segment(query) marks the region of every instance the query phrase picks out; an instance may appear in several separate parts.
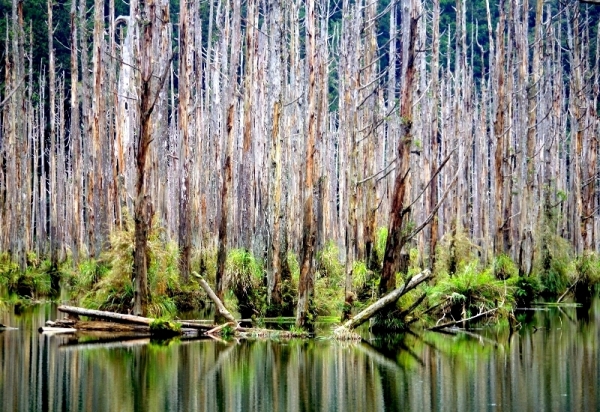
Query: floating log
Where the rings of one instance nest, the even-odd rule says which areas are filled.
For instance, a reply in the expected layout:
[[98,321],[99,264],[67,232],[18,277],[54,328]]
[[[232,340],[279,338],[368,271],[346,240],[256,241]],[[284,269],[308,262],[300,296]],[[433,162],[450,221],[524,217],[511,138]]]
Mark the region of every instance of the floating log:
[[[61,312],[75,315],[84,316],[113,321],[111,322],[150,326],[155,319],[132,315],[104,311],[94,310],[70,306],[62,305],[57,308]],[[214,326],[205,325],[193,322],[177,321],[183,328],[194,329],[204,331],[209,330]]]
[[426,280],[430,278],[430,271],[426,269],[422,272],[414,276],[401,287],[394,290],[383,297],[376,302],[366,308],[351,319],[342,324],[342,325],[334,330],[334,334],[340,336],[347,336],[349,331],[361,325],[379,312],[389,306],[393,304],[402,296]]
[[56,327],[41,327],[37,330],[41,333],[48,334],[69,334],[77,332],[77,329],[72,328]]

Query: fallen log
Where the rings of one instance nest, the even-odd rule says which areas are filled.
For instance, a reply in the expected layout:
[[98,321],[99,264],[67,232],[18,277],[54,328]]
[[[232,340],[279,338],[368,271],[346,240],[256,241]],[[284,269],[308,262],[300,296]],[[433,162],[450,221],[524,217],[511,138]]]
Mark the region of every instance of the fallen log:
[[216,334],[219,332],[223,329],[229,326],[231,327],[235,327],[235,324],[232,322],[227,322],[227,323],[217,326],[210,330],[206,332],[207,335],[211,335]]
[[237,320],[233,316],[225,307],[221,300],[215,293],[210,286],[201,275],[194,271],[192,274],[197,278],[200,285],[211,299],[212,299],[216,306],[217,312],[225,319],[229,322],[231,322],[237,327],[239,324]]
[[41,333],[48,334],[69,334],[77,332],[77,329],[72,328],[56,327],[41,327],[37,330]]
[[366,308],[351,319],[342,324],[342,325],[334,330],[334,334],[337,336],[347,336],[349,331],[359,326],[387,307],[393,304],[402,296],[426,280],[430,278],[431,274],[427,269],[422,272],[412,277],[402,286],[389,293],[371,305]]
[[[94,310],[70,306],[62,305],[57,308],[61,312],[73,315],[85,316],[95,318],[107,320],[117,323],[133,324],[150,326],[156,319],[132,315],[104,311]],[[181,326],[183,328],[194,329],[204,331],[210,330],[213,326],[205,325],[193,322],[177,321]]]

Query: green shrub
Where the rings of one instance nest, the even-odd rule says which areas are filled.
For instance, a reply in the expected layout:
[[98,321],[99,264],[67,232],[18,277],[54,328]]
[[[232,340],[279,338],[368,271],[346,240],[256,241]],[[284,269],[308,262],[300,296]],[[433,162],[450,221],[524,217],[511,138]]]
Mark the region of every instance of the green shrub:
[[497,278],[501,280],[505,280],[509,278],[518,276],[518,267],[508,255],[504,254],[499,254],[494,260],[493,268],[494,274]]
[[341,314],[343,309],[344,299],[345,267],[339,259],[339,249],[333,241],[329,241],[317,255],[317,264],[315,276],[314,311],[317,315],[322,316],[337,314]]
[[378,267],[382,267],[384,256],[385,250],[388,234],[388,227],[381,227],[376,231],[375,250],[377,258]]
[[600,262],[596,254],[592,252],[586,252],[584,255],[578,258],[575,263],[576,273],[575,285],[573,288],[573,293],[576,301],[580,303],[588,303],[597,295],[600,282]]
[[514,303],[513,291],[514,287],[497,279],[492,275],[491,270],[480,270],[475,262],[472,262],[461,271],[453,276],[442,276],[430,291],[429,296],[433,305],[440,304],[437,313],[438,317],[446,316],[456,320],[467,318],[488,310],[496,308],[502,308],[499,312],[494,313],[495,316],[506,314],[511,310]]
[[152,334],[162,336],[175,336],[181,334],[181,324],[169,320],[158,318],[152,321],[150,325],[150,330]]
[[434,274],[443,276],[448,274],[451,275],[464,271],[466,267],[474,262],[479,260],[477,252],[477,247],[462,229],[458,228],[454,233],[449,233],[443,236],[436,248],[436,258],[434,270]]
[[539,279],[535,276],[526,276],[522,277],[518,277],[514,285],[515,289],[514,295],[516,304],[519,307],[529,307],[538,296],[542,288]]
[[[96,309],[125,313],[131,311],[134,297],[132,279],[134,240],[133,222],[128,218],[123,229],[113,231],[109,236],[110,247],[101,254],[97,263],[83,261],[79,275],[81,280],[76,281],[87,287],[78,289],[79,295],[83,294],[82,301],[84,306]],[[150,292],[148,312],[154,317],[167,316],[174,316],[176,309],[172,296],[180,289],[177,261],[179,256],[177,246],[172,242],[164,240],[163,231],[154,221],[148,239],[148,254],[150,261],[148,272],[148,281]]]
[[227,289],[231,290],[237,301],[237,308],[242,318],[263,317],[266,310],[266,289],[263,284],[264,272],[262,266],[248,250],[242,249],[234,249],[229,251],[226,263],[226,277],[225,282]]
[[13,262],[7,252],[0,254],[0,284],[5,287],[9,294],[13,294],[21,297],[34,298],[51,295],[54,291],[52,289],[52,283],[51,274],[54,269],[48,260],[40,261],[34,253],[28,253],[28,265],[25,271],[21,271],[17,263]]

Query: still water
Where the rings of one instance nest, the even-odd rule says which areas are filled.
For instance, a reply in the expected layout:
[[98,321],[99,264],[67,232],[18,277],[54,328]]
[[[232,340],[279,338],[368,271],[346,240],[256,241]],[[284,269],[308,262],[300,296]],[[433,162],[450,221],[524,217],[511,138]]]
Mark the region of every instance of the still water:
[[446,334],[423,332],[363,343],[340,343],[327,340],[258,341],[220,342],[212,340],[176,340],[163,342],[140,339],[125,341],[99,341],[95,338],[79,339],[38,334],[36,330],[48,319],[57,319],[56,307],[50,304],[30,307],[17,312],[11,306],[0,313],[0,322],[19,329],[0,332],[0,411],[7,411],[315,411],[600,411],[600,300],[589,308],[541,308],[521,314],[522,329],[511,335],[508,331],[478,330],[467,333]]

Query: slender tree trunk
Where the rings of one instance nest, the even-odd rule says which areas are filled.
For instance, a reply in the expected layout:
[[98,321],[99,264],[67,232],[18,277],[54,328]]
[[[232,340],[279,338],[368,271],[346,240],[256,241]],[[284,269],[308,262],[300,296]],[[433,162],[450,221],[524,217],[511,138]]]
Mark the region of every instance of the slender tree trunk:
[[[231,47],[227,94],[225,101],[226,112],[224,116],[226,120],[224,132],[225,132],[225,146],[224,161],[222,170],[224,175],[221,187],[220,198],[220,218],[218,232],[219,242],[217,258],[217,270],[216,277],[217,289],[216,293],[219,299],[223,300],[225,289],[225,267],[228,244],[228,234],[229,214],[231,210],[232,198],[233,164],[233,149],[236,117],[235,112],[237,100],[235,97],[237,83],[239,59],[239,52],[241,44],[241,7],[240,0],[231,0],[230,6],[233,11],[231,33]],[[216,314],[215,323],[219,324],[223,323],[221,319]]]
[[383,296],[394,289],[396,285],[396,274],[399,270],[400,255],[407,240],[407,227],[410,211],[406,209],[406,195],[410,177],[410,152],[413,138],[412,131],[413,82],[415,75],[415,67],[418,14],[416,0],[407,0],[410,6],[408,18],[409,26],[404,30],[408,30],[408,42],[406,46],[406,62],[404,66],[404,79],[400,105],[401,120],[400,131],[400,138],[397,151],[398,163],[395,182],[391,200],[389,231],[384,254],[383,267],[379,287],[379,295]]
[[306,7],[306,36],[308,67],[308,109],[307,113],[308,121],[308,127],[305,145],[306,154],[305,171],[303,186],[304,205],[303,210],[303,226],[300,273],[296,319],[296,326],[301,327],[310,326],[309,313],[311,308],[314,291],[314,274],[313,261],[314,247],[316,238],[313,205],[313,195],[314,183],[313,179],[314,169],[314,159],[317,130],[317,95],[315,73],[317,69],[316,21],[315,10],[315,0],[307,0]]

